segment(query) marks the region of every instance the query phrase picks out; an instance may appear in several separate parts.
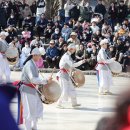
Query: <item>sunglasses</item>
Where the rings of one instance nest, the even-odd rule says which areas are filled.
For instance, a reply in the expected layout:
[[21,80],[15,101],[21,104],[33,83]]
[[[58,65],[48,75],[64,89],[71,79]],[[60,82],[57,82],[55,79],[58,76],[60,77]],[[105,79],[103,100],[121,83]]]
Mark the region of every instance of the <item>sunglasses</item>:
[[50,43],[50,45],[56,45],[54,43]]

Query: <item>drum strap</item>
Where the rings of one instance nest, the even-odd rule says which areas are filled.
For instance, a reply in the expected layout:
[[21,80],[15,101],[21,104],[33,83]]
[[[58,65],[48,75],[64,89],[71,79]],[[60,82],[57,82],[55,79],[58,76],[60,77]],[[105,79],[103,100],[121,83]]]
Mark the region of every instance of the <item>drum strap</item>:
[[[23,82],[21,83],[29,87],[33,88],[37,87],[36,86],[37,85],[33,84],[24,83]],[[35,87],[34,87],[34,86],[35,86]]]
[[[60,69],[60,71],[61,71],[68,74],[70,78],[76,87],[77,85],[77,84],[74,79],[69,73],[69,71],[64,68]],[[57,79],[58,81],[58,76]]]

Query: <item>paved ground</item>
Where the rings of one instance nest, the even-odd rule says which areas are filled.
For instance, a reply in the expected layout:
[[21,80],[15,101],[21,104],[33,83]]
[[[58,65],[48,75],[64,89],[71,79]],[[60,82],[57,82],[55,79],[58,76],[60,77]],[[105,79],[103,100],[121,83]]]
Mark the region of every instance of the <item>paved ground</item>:
[[[72,109],[70,103],[66,103],[66,105],[68,109],[60,109],[56,108],[56,104],[50,105],[44,105],[44,118],[43,120],[39,120],[38,127],[39,129],[37,130],[94,130],[97,122],[100,118],[106,115],[111,115],[114,111],[114,103],[116,98],[121,91],[127,88],[129,79],[128,78],[114,77],[114,85],[112,88],[113,95],[109,96],[98,96],[97,92],[98,90],[96,79],[96,76],[86,76],[86,81],[85,86],[79,89],[77,89],[78,98],[78,102],[82,104],[82,106],[77,109]],[[13,112],[15,118],[16,118],[17,112],[17,101],[15,98],[12,102],[11,108]],[[20,72],[12,72],[12,80],[15,80],[20,78]],[[49,74],[44,74],[44,76],[45,76]],[[19,126],[22,128],[23,130],[23,126]]]

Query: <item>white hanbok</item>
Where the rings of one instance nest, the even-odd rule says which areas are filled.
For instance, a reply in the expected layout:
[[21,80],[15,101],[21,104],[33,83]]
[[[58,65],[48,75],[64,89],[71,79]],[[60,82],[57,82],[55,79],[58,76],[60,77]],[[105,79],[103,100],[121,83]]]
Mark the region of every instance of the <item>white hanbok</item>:
[[[1,39],[0,40],[0,83],[6,82],[10,82],[10,78],[11,72],[10,71],[9,64],[6,57],[4,53],[7,51],[8,45],[8,44],[5,40]],[[4,77],[2,76],[5,76],[6,80],[7,81],[4,81]]]
[[112,63],[113,61],[113,59],[109,59],[106,53],[104,48],[101,48],[97,56],[97,59],[98,63],[96,68],[97,72],[98,81],[99,87],[99,93],[105,92],[109,92],[109,90],[113,83],[112,78],[111,70],[109,68],[108,64]]
[[[75,88],[71,80],[70,76],[71,70],[72,68],[80,66],[82,63],[82,61],[75,63],[74,62],[71,57],[71,53],[70,52],[66,52],[62,57],[59,64],[60,70],[57,74],[57,76],[59,80],[60,85],[62,89],[62,93],[60,98],[58,102],[58,105],[62,105],[63,102],[68,100],[68,98],[70,98],[72,103],[72,105],[76,105],[77,103],[76,93]],[[66,64],[70,66],[69,67],[67,70],[68,70],[68,73],[67,73],[63,71],[61,71],[65,68]]]
[[[32,88],[24,84],[20,87],[21,97],[22,97],[23,111],[23,117],[25,120],[25,125],[26,130],[32,130],[32,128],[31,127],[31,123],[34,123],[32,124],[36,125],[38,119],[43,117],[43,105],[38,94],[36,89],[34,88]],[[34,61],[32,60],[31,60],[27,62],[23,68],[22,73],[21,80],[23,83],[30,84],[37,84],[35,85],[42,84],[47,84],[47,79],[42,79],[39,77],[38,68],[36,66]],[[34,126],[32,126],[34,128],[36,127]]]

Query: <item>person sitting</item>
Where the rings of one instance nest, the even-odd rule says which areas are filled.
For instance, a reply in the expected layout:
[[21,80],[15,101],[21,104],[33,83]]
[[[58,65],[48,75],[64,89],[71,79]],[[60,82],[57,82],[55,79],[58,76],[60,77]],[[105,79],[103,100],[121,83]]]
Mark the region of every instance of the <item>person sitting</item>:
[[127,67],[130,66],[130,45],[128,51],[127,50],[125,54],[124,52],[123,59],[123,71],[126,72],[127,72]]
[[6,29],[4,30],[7,31],[9,35],[6,37],[7,44],[8,43],[10,43],[13,39],[13,37],[17,36],[17,32],[16,28],[15,28],[11,25]]
[[93,34],[100,30],[101,29],[97,26],[96,22],[93,21],[92,24],[91,28],[93,33]]
[[83,29],[83,28],[80,22],[78,21],[77,21],[73,28],[73,29],[77,34],[77,35],[80,40],[80,36],[82,35]]
[[11,26],[16,27],[16,23],[17,24],[16,20],[14,16],[14,14],[10,14],[12,15],[8,18],[7,22],[7,26],[13,25]]
[[77,33],[73,32],[72,32],[69,39],[68,38],[67,43],[74,43],[76,46],[76,51],[79,49],[80,41],[77,37]]
[[47,27],[48,21],[46,18],[45,14],[41,14],[40,18],[37,22],[36,25],[37,31],[37,35],[38,33],[39,37],[42,35],[43,35],[43,33],[46,27]]
[[37,34],[35,39],[31,41],[30,46],[31,48],[37,46],[35,45],[43,46],[43,43],[38,35]]
[[28,28],[28,29],[31,33],[31,37],[33,37],[33,20],[31,15],[28,15],[23,21],[23,30],[24,28]]
[[67,45],[66,40],[65,42],[63,37],[60,37],[57,44],[55,45],[59,48],[58,49],[61,57],[64,53],[65,50],[66,52],[66,47]]
[[54,67],[58,68],[59,60],[60,60],[59,51],[55,45],[55,44],[54,40],[51,40],[49,46],[46,51],[46,60],[49,66],[49,68],[53,68]]
[[108,53],[110,54],[108,54],[110,58],[112,58],[116,56],[116,52],[115,47],[114,45],[111,45],[108,50],[109,52]]
[[57,21],[54,23],[54,27],[53,25],[52,29],[54,32],[57,27],[61,33],[62,27],[58,21]]
[[[76,62],[78,62],[82,60],[87,59],[87,57],[88,57],[85,49],[83,45],[84,44],[80,44],[80,48],[79,49],[76,53]],[[83,70],[87,70],[88,68],[88,63],[86,61],[85,63],[79,66],[78,69]]]
[[69,36],[71,33],[71,29],[69,28],[70,27],[66,25],[68,24],[64,23],[64,26],[61,31],[61,34],[65,41],[67,41],[69,37]]
[[20,68],[23,68],[23,64],[27,58],[30,54],[31,49],[28,42],[25,42],[25,47],[22,48],[22,51],[20,57],[20,62],[19,60],[20,64]]
[[90,56],[89,55],[90,60],[89,61],[89,65],[91,70],[94,70],[97,63],[97,56],[98,52],[96,44],[92,44],[91,48],[92,46],[92,49],[89,54]]
[[22,30],[22,37],[26,40],[30,39],[31,37],[31,32],[30,32],[28,27],[27,26],[24,30],[23,32]]
[[55,42],[58,42],[58,40],[60,37],[61,36],[59,28],[56,28],[54,33],[52,34],[51,39],[55,40]]
[[48,23],[46,29],[45,27],[44,34],[45,40],[48,44],[48,42],[51,38],[51,36],[53,32],[53,30],[50,23]]
[[110,38],[112,34],[112,29],[110,25],[107,25],[109,24],[105,22],[102,27],[102,36],[105,38]]

